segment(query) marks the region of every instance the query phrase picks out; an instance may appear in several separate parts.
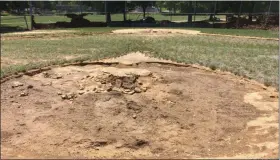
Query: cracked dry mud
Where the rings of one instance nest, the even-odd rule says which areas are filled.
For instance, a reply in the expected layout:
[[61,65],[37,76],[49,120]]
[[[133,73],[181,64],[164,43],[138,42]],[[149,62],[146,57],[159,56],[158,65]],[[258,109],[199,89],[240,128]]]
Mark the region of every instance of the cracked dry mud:
[[[7,81],[1,84],[1,158],[276,158],[278,154],[278,94],[274,91],[267,90],[232,75],[222,75],[191,67],[181,67],[164,64],[150,63],[142,63],[130,66],[118,65],[105,66],[99,65],[73,66],[54,68],[48,71],[31,76],[25,76]],[[20,96],[22,92],[27,94],[24,96]]]

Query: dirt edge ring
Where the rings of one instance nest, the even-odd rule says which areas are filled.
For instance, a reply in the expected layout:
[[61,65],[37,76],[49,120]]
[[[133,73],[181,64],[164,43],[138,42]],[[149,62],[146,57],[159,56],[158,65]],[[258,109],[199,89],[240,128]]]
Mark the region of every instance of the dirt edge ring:
[[[25,75],[30,76],[32,76],[40,73],[46,71],[50,70],[53,68],[59,67],[74,66],[96,65],[108,65],[106,66],[115,65],[127,65],[120,62],[108,62],[96,61],[93,61],[89,62],[81,62],[71,63],[67,63],[60,65],[52,65],[36,69],[33,69],[22,72],[16,73],[11,74],[1,78],[0,82],[1,84],[7,81],[15,78],[19,78]],[[239,76],[227,71],[222,71],[218,69],[214,70],[211,69],[211,68],[195,64],[188,64],[172,62],[152,61],[140,61],[142,62],[138,62],[132,63],[136,65],[143,63],[145,63],[149,64],[149,63],[153,64],[153,63],[166,65],[170,65],[180,67],[190,67],[205,71],[210,72],[221,75],[230,75],[260,87],[265,90],[271,89],[272,90],[277,90],[277,89],[271,86],[266,86],[263,84],[255,80],[244,78],[246,77]]]

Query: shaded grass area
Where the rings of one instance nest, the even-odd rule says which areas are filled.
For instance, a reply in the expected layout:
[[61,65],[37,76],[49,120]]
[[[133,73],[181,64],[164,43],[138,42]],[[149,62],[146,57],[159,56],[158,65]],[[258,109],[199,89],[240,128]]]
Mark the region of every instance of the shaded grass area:
[[[185,63],[195,63],[207,66],[213,69],[219,69],[232,72],[238,75],[254,79],[267,85],[271,85],[277,88],[278,80],[278,41],[273,41],[235,38],[207,36],[176,36],[151,37],[124,35],[106,35],[83,36],[52,39],[28,39],[6,40],[2,41],[2,57],[24,62],[13,65],[9,65],[1,67],[1,77],[13,73],[39,67],[46,66],[53,64],[61,64],[68,62],[91,60],[120,56],[130,52],[134,52],[138,51],[142,52],[147,51],[152,56]],[[67,59],[70,55],[74,58]]]

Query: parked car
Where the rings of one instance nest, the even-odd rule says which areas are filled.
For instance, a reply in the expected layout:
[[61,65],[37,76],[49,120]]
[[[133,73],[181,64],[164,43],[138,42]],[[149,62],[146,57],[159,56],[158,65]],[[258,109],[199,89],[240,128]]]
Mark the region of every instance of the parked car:
[[146,17],[142,19],[141,18],[140,22],[147,23],[156,23],[155,19],[152,17]]

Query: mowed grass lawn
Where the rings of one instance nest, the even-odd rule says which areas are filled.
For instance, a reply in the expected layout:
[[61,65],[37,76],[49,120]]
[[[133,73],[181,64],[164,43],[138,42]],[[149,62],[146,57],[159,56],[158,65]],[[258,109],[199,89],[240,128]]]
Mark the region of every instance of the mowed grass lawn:
[[238,75],[254,79],[267,85],[278,86],[278,54],[279,48],[278,41],[251,39],[212,36],[194,35],[160,36],[146,36],[124,35],[100,34],[91,34],[95,32],[108,32],[113,28],[107,28],[107,30],[100,28],[88,29],[77,29],[76,33],[58,33],[53,36],[47,35],[36,38],[18,37],[14,38],[5,38],[5,33],[3,37],[1,51],[1,63],[6,64],[1,66],[1,77],[13,73],[39,67],[46,66],[53,64],[61,64],[67,62],[90,60],[96,60],[104,58],[114,57],[137,51],[144,52],[152,56],[190,64],[200,64],[215,69],[219,69],[232,72]]

